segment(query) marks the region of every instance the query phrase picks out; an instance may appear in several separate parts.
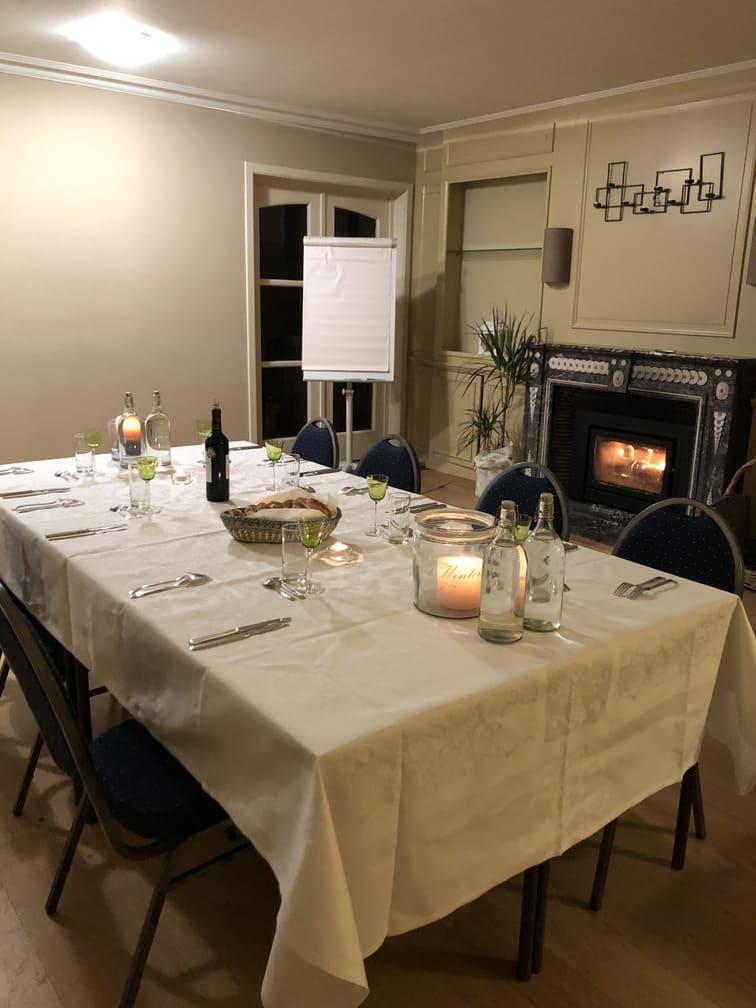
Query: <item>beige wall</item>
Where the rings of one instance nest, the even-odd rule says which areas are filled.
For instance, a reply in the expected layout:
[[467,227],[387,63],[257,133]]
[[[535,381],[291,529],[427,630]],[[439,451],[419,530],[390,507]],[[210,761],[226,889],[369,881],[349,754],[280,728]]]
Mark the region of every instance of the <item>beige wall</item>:
[[[756,204],[753,187],[756,134],[756,72],[751,70],[483,123],[425,136],[418,148],[410,347],[410,433],[428,462],[462,474],[470,464],[466,458],[454,459],[448,450],[463,414],[462,398],[449,396],[450,371],[465,366],[461,355],[450,354],[444,336],[452,283],[445,283],[446,203],[450,184],[541,171],[548,172],[548,225],[575,229],[571,283],[543,288],[541,321],[551,342],[747,357],[756,357],[756,288],[745,284],[743,264],[753,239]],[[725,149],[725,201],[715,204],[711,214],[683,218],[676,210],[660,217],[630,217],[619,223],[604,223],[593,206],[593,186],[604,183],[607,160],[630,160],[629,180],[653,183],[653,169],[681,167],[698,154]],[[515,295],[498,287],[490,291],[491,303],[501,304]]]
[[414,152],[409,146],[340,137],[234,115],[82,87],[0,75],[0,337],[2,372],[0,461],[67,455],[72,451],[71,435],[84,426],[102,426],[119,410],[123,391],[134,391],[139,409],[146,412],[152,388],[160,388],[174,424],[174,442],[195,441],[194,420],[217,395],[224,406],[224,425],[230,436],[245,436],[247,429],[244,226],[244,161],[405,182],[414,176]]

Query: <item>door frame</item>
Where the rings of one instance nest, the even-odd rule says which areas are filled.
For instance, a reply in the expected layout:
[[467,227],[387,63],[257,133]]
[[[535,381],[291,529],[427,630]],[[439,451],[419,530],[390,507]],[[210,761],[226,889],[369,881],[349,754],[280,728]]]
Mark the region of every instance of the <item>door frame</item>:
[[[389,227],[397,241],[397,290],[394,382],[374,384],[374,396],[382,398],[382,414],[387,433],[404,433],[405,423],[407,368],[407,327],[409,296],[409,274],[413,184],[260,164],[245,161],[245,200],[244,204],[245,224],[246,368],[248,415],[248,439],[259,443],[262,435],[262,403],[260,395],[261,345],[259,306],[257,295],[259,234],[257,215],[254,211],[258,188],[261,184],[298,183],[303,187],[331,186],[360,191],[366,197],[381,198],[389,201]],[[319,416],[324,406],[324,393],[307,398]]]

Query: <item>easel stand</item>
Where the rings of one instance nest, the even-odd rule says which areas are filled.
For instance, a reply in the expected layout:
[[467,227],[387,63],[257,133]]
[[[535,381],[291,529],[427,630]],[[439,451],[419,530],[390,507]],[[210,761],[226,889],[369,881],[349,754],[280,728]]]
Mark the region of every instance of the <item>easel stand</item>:
[[341,461],[340,468],[347,473],[353,471],[353,409],[354,391],[352,382],[346,382],[342,392],[345,398],[345,459]]

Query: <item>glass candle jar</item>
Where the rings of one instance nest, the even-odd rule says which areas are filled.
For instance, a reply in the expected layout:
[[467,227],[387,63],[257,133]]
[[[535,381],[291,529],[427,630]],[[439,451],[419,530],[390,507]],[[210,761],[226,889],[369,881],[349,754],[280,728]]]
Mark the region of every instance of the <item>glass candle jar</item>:
[[479,613],[483,556],[488,545],[496,537],[496,523],[494,517],[481,512],[464,510],[440,510],[417,514],[414,544],[414,566],[415,604],[417,608],[432,615],[450,618],[466,618],[477,617]]

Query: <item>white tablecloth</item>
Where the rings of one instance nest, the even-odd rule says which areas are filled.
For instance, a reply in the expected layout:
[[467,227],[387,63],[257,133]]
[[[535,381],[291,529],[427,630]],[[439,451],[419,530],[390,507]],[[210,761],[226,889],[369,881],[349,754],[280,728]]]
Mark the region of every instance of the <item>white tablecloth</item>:
[[[341,568],[315,567],[327,593],[302,603],[289,603],[260,585],[279,565],[278,547],[235,544],[219,523],[220,506],[206,503],[200,468],[197,482],[186,488],[155,480],[152,497],[164,510],[152,519],[132,520],[128,532],[49,544],[42,533],[112,519],[107,507],[127,494],[115,481],[73,490],[87,507],[21,516],[0,501],[0,576],[216,797],[271,865],[280,884],[281,906],[263,990],[265,1008],[348,1008],[362,1002],[368,989],[363,960],[390,935],[433,921],[532,864],[559,854],[644,798],[676,780],[696,761],[705,723],[732,751],[739,792],[756,783],[756,644],[740,601],[731,595],[687,581],[636,603],[612,597],[619,580],[644,580],[649,569],[584,549],[569,554],[564,624],[559,634],[527,635],[517,646],[497,647],[478,638],[475,621],[444,621],[418,612],[412,605],[412,550],[365,537],[374,505],[364,497],[340,497],[344,514],[336,536],[362,549],[365,562]],[[288,629],[195,654],[188,651],[187,638],[279,614],[294,617]],[[255,494],[271,474],[258,466],[260,451],[233,454],[232,495],[239,502]],[[188,571],[208,573],[211,584],[130,602],[128,588]],[[3,478],[0,489],[49,484],[58,461],[32,464],[34,477]],[[352,478],[332,474],[304,480],[333,492]]]

